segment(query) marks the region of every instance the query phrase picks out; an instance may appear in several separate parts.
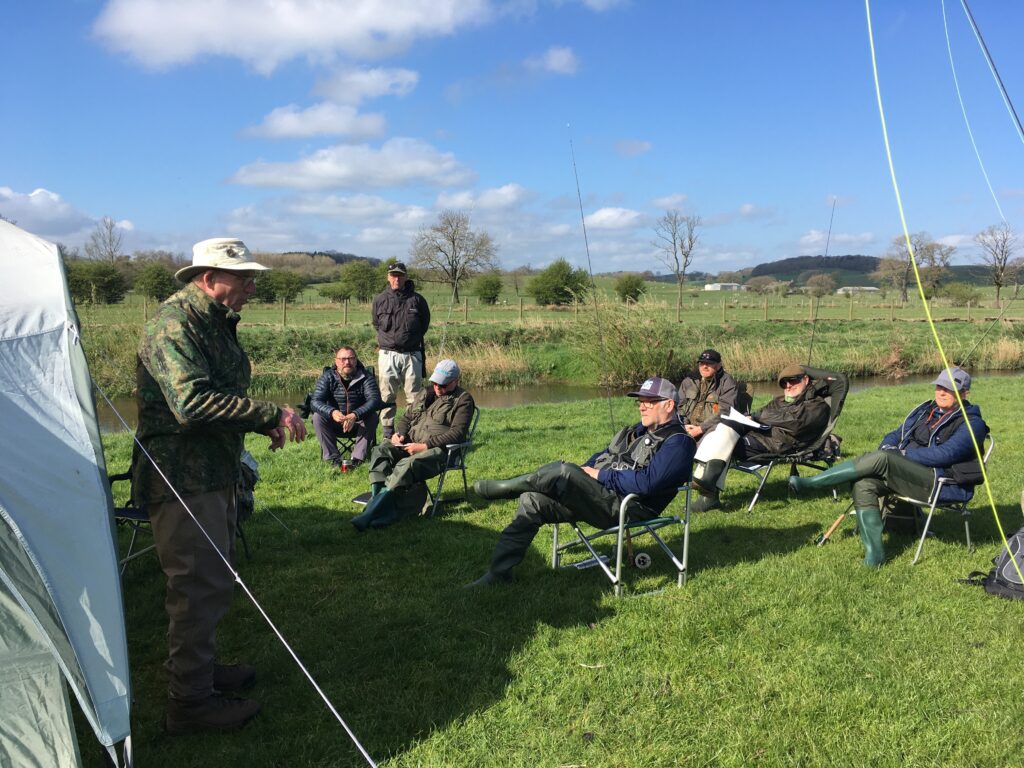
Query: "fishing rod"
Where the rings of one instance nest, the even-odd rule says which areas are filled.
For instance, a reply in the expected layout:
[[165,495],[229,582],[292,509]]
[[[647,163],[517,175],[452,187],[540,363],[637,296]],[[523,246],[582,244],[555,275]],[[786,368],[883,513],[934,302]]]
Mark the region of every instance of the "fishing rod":
[[[808,353],[807,366],[811,365],[817,318],[820,307],[820,301],[814,305],[814,312],[812,316],[812,324],[811,335]],[[837,197],[833,196],[832,203],[832,207],[827,235],[824,257],[827,258],[829,250],[831,234],[832,230]],[[812,294],[812,302],[814,298]]]
[[[580,184],[571,131],[571,126],[567,123],[567,132],[580,213],[592,293],[594,301],[594,309],[598,332],[598,337],[603,361],[608,359],[597,293],[596,283],[593,270],[583,207]],[[617,431],[613,412],[611,386],[606,382],[605,389],[609,412],[610,427],[613,433]]]

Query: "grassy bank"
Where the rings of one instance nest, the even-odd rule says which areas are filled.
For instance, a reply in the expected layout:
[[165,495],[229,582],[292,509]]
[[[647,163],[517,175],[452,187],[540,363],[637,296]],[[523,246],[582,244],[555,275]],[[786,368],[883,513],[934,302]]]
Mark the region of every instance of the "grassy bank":
[[[243,577],[372,754],[388,766],[837,766],[1016,765],[1024,741],[1018,725],[1024,712],[1013,664],[1021,607],[957,584],[956,577],[987,566],[998,545],[992,514],[976,503],[972,529],[979,551],[966,552],[960,519],[939,518],[920,564],[911,568],[912,536],[886,535],[891,561],[877,574],[861,567],[861,546],[849,527],[825,548],[811,543],[842,509],[825,498],[787,500],[784,472],[777,472],[753,515],[739,511],[754,488],[751,477],[731,476],[726,509],[695,518],[689,585],[677,591],[671,570],[656,551],[651,570],[628,574],[629,591],[665,590],[641,599],[614,600],[600,573],[548,570],[549,531],[540,533],[513,586],[467,593],[459,587],[481,573],[516,503],[470,500],[450,504],[439,519],[410,519],[386,531],[357,535],[347,522],[357,511],[347,500],[365,488],[365,470],[341,476],[320,463],[315,440],[270,455],[262,437],[248,440],[262,467],[256,515],[247,528],[254,558],[239,565]],[[134,736],[137,764],[156,767],[204,764],[212,759],[225,767],[360,766],[355,750],[253,609],[240,596],[221,629],[222,656],[257,663],[261,676],[252,694],[265,704],[259,719],[237,734],[171,740],[159,731],[165,681],[160,665],[164,654],[163,581],[154,557],[130,563],[124,586],[135,697]],[[555,458],[583,460],[611,433],[606,401],[484,411],[469,479],[520,473]],[[978,377],[973,394],[999,441],[989,469],[1003,526],[1018,528],[1023,429],[1018,415],[1024,381]],[[869,450],[930,388],[915,386],[851,394],[838,429],[849,455]],[[124,467],[130,451],[125,435],[107,438],[110,467]],[[637,418],[624,397],[613,404],[617,422]],[[90,746],[88,764],[101,765]]]
[[[513,387],[542,381],[629,386],[655,370],[678,381],[702,349],[711,345],[722,351],[728,371],[748,381],[771,380],[783,366],[795,360],[806,362],[810,352],[815,365],[847,371],[855,376],[900,376],[931,371],[939,364],[928,325],[915,319],[834,321],[768,320],[751,319],[732,322],[675,322],[663,306],[645,304],[631,309],[609,304],[599,311],[553,312],[544,320],[485,322],[437,319],[427,339],[428,360],[435,361],[440,353],[460,360],[467,384],[479,387]],[[368,323],[314,322],[316,310],[293,311],[288,326],[253,323],[247,309],[239,333],[254,365],[253,393],[309,388],[340,343],[354,345],[364,360],[375,360],[375,335]],[[84,313],[83,338],[93,376],[109,395],[129,395],[134,387],[134,357],[141,328],[141,316],[133,322],[111,322],[113,314]],[[971,357],[971,367],[987,370],[1024,369],[1024,327],[1005,322],[988,333]],[[939,331],[949,355],[956,361],[966,356],[988,325],[958,320],[940,323]]]

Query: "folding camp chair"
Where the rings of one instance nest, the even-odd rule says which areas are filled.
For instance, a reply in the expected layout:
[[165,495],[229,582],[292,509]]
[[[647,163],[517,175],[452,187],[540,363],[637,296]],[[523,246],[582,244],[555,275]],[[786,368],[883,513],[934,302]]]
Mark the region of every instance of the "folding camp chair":
[[[939,501],[943,487],[954,482],[950,477],[940,477],[934,485],[928,498],[924,500],[895,495],[885,497],[882,504],[882,518],[902,519],[906,516],[897,513],[897,505],[902,504],[910,505],[914,510],[913,518],[916,524],[925,507],[928,511],[912,563],[916,564],[920,559],[933,516],[937,510],[961,515],[964,520],[966,546],[969,552],[973,550],[969,527],[970,511],[968,505],[973,497],[964,501]],[[818,546],[823,546],[847,516],[855,515],[852,502],[844,512],[818,540]],[[982,463],[986,467],[994,447],[994,439],[990,433],[985,439],[988,443],[983,452]]]
[[449,444],[445,446],[447,452],[446,461],[438,477],[436,489],[432,491],[428,483],[427,488],[431,501],[429,516],[434,516],[441,501],[441,497],[447,471],[461,471],[464,489],[463,494],[459,499],[464,499],[468,494],[468,486],[466,472],[466,457],[473,445],[473,440],[480,414],[480,407],[475,407],[465,441],[459,443]]
[[[126,554],[119,562],[122,576],[129,562],[155,549],[155,544],[151,544],[136,550],[139,534],[151,535],[150,519],[145,507],[136,507],[130,502],[124,506],[120,507],[114,506],[113,515],[115,524],[127,527],[131,532]],[[243,522],[250,515],[239,514],[236,520],[236,536],[242,543],[247,560],[251,558],[251,554],[244,531]],[[117,482],[127,481],[131,479],[131,472],[126,472],[107,476],[111,487]]]
[[[756,455],[731,462],[731,468],[753,475],[759,479],[759,484],[748,506],[748,513],[752,511],[758,500],[772,470],[777,465],[790,464],[790,475],[798,475],[798,465],[823,471],[831,467],[841,455],[840,439],[832,433],[842,410],[849,387],[849,379],[846,374],[803,366],[811,379],[808,385],[829,404],[830,412],[829,419],[821,434],[805,448],[784,455]],[[839,499],[834,490],[833,499]]]
[[[622,578],[623,552],[627,552],[632,565],[643,570],[651,565],[651,557],[644,552],[634,553],[632,543],[636,537],[650,534],[677,570],[677,587],[685,586],[688,570],[688,551],[690,535],[690,485],[686,484],[678,490],[684,494],[684,516],[663,516],[646,520],[634,521],[627,520],[627,507],[640,496],[636,494],[628,494],[619,505],[619,524],[590,534],[584,534],[577,522],[569,523],[576,535],[573,540],[563,543],[559,542],[559,524],[553,525],[552,568],[571,567],[581,569],[597,566],[612,583],[616,597],[622,597]],[[677,524],[684,526],[682,557],[678,557],[656,531]],[[593,544],[597,540],[613,534],[617,539],[613,549],[615,568],[613,573],[608,564],[610,557],[597,552]],[[580,547],[586,548],[590,555],[588,559],[563,567],[561,561],[563,553]]]
[[[354,433],[350,436],[343,434],[336,438],[336,445],[341,458],[350,457],[358,438]],[[312,392],[306,394],[302,403],[293,406],[303,419],[310,419],[313,413],[312,404]],[[367,449],[367,457],[377,443],[375,431],[369,438]],[[377,411],[396,406],[396,401],[381,403]],[[367,374],[376,378],[374,366],[364,366]]]

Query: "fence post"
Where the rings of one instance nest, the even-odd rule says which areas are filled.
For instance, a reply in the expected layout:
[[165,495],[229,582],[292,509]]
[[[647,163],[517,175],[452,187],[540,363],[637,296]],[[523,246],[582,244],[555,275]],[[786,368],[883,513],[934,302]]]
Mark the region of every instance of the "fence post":
[[853,294],[851,293],[849,297],[848,314],[848,320],[852,322],[853,316]]
[[282,298],[281,304],[282,308],[282,327],[286,327],[287,323],[287,299]]
[[347,326],[349,318],[349,299],[343,299],[343,326]]
[[892,323],[895,319],[895,300],[890,302],[890,320]]
[[808,319],[813,323],[815,316],[815,306],[816,298],[812,295],[809,300],[809,315]]
[[524,318],[524,300],[521,296],[519,299],[519,321],[522,322]]
[[722,317],[721,319],[722,323],[725,323],[727,318],[726,309],[726,299],[723,293],[721,308],[722,312]]
[[468,323],[469,317],[469,300],[467,297],[464,301],[464,321]]
[[971,304],[971,300],[967,300],[967,318],[968,322],[972,322]]
[[768,320],[768,307],[769,303],[767,293],[764,297],[763,306],[763,320],[766,321]]

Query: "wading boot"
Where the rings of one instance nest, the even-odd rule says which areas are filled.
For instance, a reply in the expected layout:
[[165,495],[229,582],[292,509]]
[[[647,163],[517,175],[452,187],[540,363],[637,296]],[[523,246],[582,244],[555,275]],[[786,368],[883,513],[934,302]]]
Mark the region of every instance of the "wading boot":
[[705,462],[694,462],[692,481],[695,489],[703,496],[713,497],[717,501],[719,491],[718,484],[722,474],[728,465],[724,460],[714,459]]
[[478,480],[473,483],[473,491],[482,498],[492,500],[514,498],[524,493],[534,490],[532,485],[529,481],[530,475],[523,475],[503,480],[496,480],[490,479]]
[[470,583],[464,585],[463,589],[473,589],[483,587],[487,587],[502,584],[507,584],[512,582],[513,578],[511,574],[497,574],[489,570],[484,575]]
[[373,482],[370,487],[371,493],[371,498],[377,496],[384,490],[385,486],[385,482]]
[[229,693],[241,690],[248,687],[254,683],[256,678],[256,668],[246,664],[234,664],[228,665],[218,663],[214,665],[213,684],[216,693]]
[[853,482],[859,478],[854,461],[848,460],[836,465],[829,469],[816,475],[804,478],[797,475],[789,475],[789,487],[795,493],[799,494],[805,491],[810,490],[829,488]]
[[168,699],[165,717],[165,730],[170,736],[205,731],[226,731],[241,727],[255,716],[260,710],[260,705],[256,700],[237,698],[227,698],[215,694],[197,701],[182,701],[174,699]]
[[885,554],[882,536],[883,524],[880,510],[871,508],[856,511],[859,534],[865,550],[865,557],[864,564],[869,567],[878,568],[885,562]]
[[[364,532],[367,528],[372,526],[374,519],[383,515],[393,506],[392,492],[381,484],[382,488],[376,491],[367,504],[363,512],[350,520],[352,524],[358,532]],[[379,484],[374,483],[375,486]]]
[[716,487],[713,493],[707,495],[699,494],[696,500],[691,502],[690,507],[690,512],[697,513],[721,508],[721,503],[719,493]]

